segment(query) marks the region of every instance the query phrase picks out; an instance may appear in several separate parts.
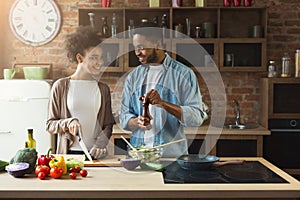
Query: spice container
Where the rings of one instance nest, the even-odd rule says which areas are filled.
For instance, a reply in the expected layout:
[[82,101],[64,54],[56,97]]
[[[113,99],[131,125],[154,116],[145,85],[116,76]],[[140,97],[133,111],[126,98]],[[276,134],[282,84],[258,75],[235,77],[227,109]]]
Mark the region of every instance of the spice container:
[[274,77],[276,77],[276,72],[275,61],[271,60],[270,61],[268,67],[268,76],[269,78]]
[[300,49],[297,49],[295,55],[295,77],[300,77]]
[[201,27],[197,26],[196,28],[195,26],[195,38],[200,38],[201,36]]
[[287,52],[286,52],[282,58],[282,68],[281,77],[289,77],[291,76],[290,61],[291,59]]

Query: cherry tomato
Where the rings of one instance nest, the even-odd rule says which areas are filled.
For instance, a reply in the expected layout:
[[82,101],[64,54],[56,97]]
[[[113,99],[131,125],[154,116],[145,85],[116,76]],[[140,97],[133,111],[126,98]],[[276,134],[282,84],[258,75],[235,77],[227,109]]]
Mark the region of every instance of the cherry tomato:
[[69,173],[76,172],[75,170],[76,169],[72,167],[69,169]]
[[46,174],[45,173],[41,171],[42,172],[37,173],[39,174],[37,175],[40,180],[44,180],[46,176]]
[[82,177],[86,177],[88,173],[87,170],[83,169],[81,171],[80,169],[80,174]]
[[54,167],[55,168],[51,168],[50,172],[50,176],[53,178],[57,179],[62,177],[63,173],[63,169],[62,168]]
[[75,172],[79,173],[81,169],[80,166],[75,166]]
[[37,177],[40,172],[44,172],[46,177],[47,176],[48,176],[50,172],[50,168],[48,166],[44,165],[38,165],[35,169],[35,173]]
[[76,172],[72,171],[74,172],[69,173],[69,175],[72,179],[76,179],[77,175]]

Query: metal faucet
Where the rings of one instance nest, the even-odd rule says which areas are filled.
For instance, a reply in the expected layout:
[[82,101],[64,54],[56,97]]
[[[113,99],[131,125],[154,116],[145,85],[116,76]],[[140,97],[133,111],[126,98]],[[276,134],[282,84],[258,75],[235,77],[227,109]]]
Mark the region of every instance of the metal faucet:
[[235,125],[237,125],[237,126],[241,124],[240,121],[240,106],[237,100],[235,99],[233,99],[233,101],[236,105],[235,112],[236,112],[235,121]]

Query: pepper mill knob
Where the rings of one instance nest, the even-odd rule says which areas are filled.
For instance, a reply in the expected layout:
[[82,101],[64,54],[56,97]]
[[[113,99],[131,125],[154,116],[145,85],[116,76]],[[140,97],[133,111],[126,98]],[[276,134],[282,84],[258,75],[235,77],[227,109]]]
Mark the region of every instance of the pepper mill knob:
[[138,100],[142,101],[143,110],[142,115],[144,117],[149,119],[150,120],[145,120],[143,124],[145,126],[146,126],[150,125],[151,115],[150,116],[149,105],[150,103],[148,98],[146,98],[143,96],[138,98],[140,99]]

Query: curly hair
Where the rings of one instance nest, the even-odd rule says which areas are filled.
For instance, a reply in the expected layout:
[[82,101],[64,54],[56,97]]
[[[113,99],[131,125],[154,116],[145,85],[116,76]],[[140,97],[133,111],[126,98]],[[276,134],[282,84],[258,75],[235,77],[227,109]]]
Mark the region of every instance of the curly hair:
[[89,26],[79,26],[74,33],[68,34],[66,37],[65,44],[65,48],[67,52],[67,57],[69,58],[70,62],[78,63],[76,56],[78,53],[84,56],[85,56],[85,50],[91,47],[95,47],[101,43],[102,41],[95,31]]

